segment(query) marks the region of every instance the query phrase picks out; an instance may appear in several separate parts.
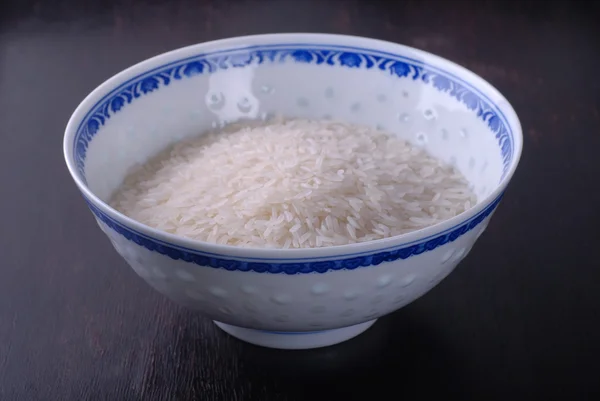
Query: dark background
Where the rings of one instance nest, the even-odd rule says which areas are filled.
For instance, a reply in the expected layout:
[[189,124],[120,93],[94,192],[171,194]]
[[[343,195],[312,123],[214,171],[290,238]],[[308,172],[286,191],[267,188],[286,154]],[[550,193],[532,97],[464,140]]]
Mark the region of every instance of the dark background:
[[[600,254],[597,250],[600,196],[600,29],[593,26],[600,18],[598,2],[440,1],[213,0],[129,1],[74,0],[40,1],[5,0],[0,6],[0,181],[4,185],[0,200],[0,401],[68,400],[333,400],[441,399],[478,400],[600,400]],[[216,329],[211,322],[166,300],[142,281],[115,252],[96,225],[67,172],[62,157],[62,136],[67,120],[79,102],[98,84],[131,64],[167,50],[211,39],[257,33],[297,31],[345,33],[391,40],[440,54],[477,72],[504,93],[521,117],[525,139],[523,158],[505,198],[488,229],[469,256],[444,282],[418,301],[385,318],[360,337],[339,346],[306,352],[287,352],[263,349],[240,343]]]

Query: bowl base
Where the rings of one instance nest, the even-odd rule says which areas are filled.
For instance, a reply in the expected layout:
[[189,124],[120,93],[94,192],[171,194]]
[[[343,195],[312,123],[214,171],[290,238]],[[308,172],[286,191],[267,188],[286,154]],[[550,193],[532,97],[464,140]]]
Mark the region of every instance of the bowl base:
[[270,348],[294,350],[320,348],[340,343],[348,340],[364,332],[374,324],[376,319],[370,321],[352,326],[335,329],[321,331],[301,332],[280,332],[249,329],[230,325],[215,321],[215,324],[224,331],[237,339],[256,345]]

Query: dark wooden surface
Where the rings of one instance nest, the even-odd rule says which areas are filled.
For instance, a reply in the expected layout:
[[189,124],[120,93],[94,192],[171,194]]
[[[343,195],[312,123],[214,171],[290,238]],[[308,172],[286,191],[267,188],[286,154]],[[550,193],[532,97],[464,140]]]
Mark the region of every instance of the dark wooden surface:
[[[365,400],[370,399],[577,400],[600,399],[600,264],[599,240],[600,172],[600,29],[593,27],[600,16],[597,7],[576,2],[340,1],[309,0],[249,1],[139,1],[13,0],[0,4],[0,181],[3,186],[0,202],[3,219],[0,230],[0,401],[69,400]],[[288,31],[314,31],[356,34],[400,42],[439,54],[474,70],[501,90],[513,104],[524,126],[525,146],[523,158],[505,199],[485,234],[467,259],[443,283],[415,303],[383,319],[364,335],[341,346],[307,352],[284,352],[256,348],[227,337],[203,317],[171,303],[147,286],[117,255],[94,222],[64,167],[61,149],[63,130],[71,113],[84,96],[105,79],[137,61],[180,46],[235,35]]]

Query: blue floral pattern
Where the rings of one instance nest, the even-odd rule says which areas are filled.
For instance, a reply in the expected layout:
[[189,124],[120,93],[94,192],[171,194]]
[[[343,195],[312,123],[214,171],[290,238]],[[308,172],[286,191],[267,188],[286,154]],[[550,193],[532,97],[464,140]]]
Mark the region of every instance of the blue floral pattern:
[[487,97],[464,81],[439,69],[416,60],[397,55],[366,49],[328,45],[265,45],[239,50],[203,54],[163,66],[149,73],[142,74],[117,88],[95,105],[85,117],[79,127],[75,138],[73,151],[78,170],[85,181],[84,167],[87,149],[92,139],[110,117],[138,98],[158,90],[163,86],[167,86],[173,81],[222,70],[241,67],[252,64],[275,63],[291,61],[344,68],[380,69],[400,78],[418,80],[448,94],[464,104],[486,123],[497,139],[503,160],[503,178],[507,171],[514,154],[514,143],[512,133],[502,113]]
[[122,235],[127,239],[151,251],[157,252],[175,260],[181,260],[203,266],[231,271],[237,271],[278,274],[289,274],[325,273],[330,271],[349,270],[381,264],[381,263],[407,259],[454,241],[477,226],[495,210],[501,200],[501,195],[478,214],[467,221],[447,231],[413,244],[401,245],[395,248],[381,250],[375,253],[369,254],[349,255],[335,259],[305,261],[301,259],[295,259],[277,263],[267,260],[257,261],[253,260],[247,261],[243,260],[229,259],[225,256],[205,253],[195,250],[179,247],[173,244],[165,243],[124,226],[101,211],[88,200],[88,205],[95,216],[113,230]]
[[359,68],[362,64],[363,61],[361,57],[357,53],[353,53],[345,52],[340,55],[339,59],[342,66],[353,68]]

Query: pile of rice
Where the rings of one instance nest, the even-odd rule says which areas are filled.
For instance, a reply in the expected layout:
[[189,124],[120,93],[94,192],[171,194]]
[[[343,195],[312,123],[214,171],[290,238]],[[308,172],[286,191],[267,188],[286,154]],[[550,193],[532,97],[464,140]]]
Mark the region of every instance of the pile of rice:
[[367,127],[328,121],[294,119],[271,122],[229,126],[219,132],[212,132],[174,145],[128,175],[111,200],[111,205],[124,214],[144,224],[167,232],[197,240],[243,247],[288,248],[323,247],[369,241],[407,233],[444,221],[470,208],[477,200],[464,177],[456,170],[431,156],[423,150],[384,132]]

